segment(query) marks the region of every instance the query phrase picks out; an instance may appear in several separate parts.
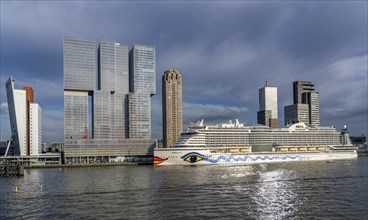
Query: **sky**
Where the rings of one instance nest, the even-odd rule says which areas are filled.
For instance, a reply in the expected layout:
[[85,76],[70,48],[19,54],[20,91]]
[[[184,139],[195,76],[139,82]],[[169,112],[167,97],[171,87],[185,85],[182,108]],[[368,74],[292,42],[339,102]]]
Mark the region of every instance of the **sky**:
[[183,115],[185,128],[203,118],[205,122],[211,124],[238,119],[242,123],[255,124],[258,107],[258,91],[266,82],[278,87],[278,98],[279,124],[283,125],[283,107],[292,104],[292,82],[298,80],[312,81],[320,95],[320,106],[321,126],[335,126],[339,131],[346,124],[351,135],[367,135],[368,125],[368,35],[368,1],[195,1],[188,1],[0,1],[0,8],[0,51],[0,124],[0,141],[10,138],[10,127],[5,90],[5,82],[12,75],[15,79],[15,87],[32,86],[35,94],[35,101],[41,105],[43,113],[43,142],[63,141],[64,114],[63,109],[63,36],[69,36],[103,40],[114,40],[131,48],[134,44],[147,44],[156,46],[156,95],[152,97],[152,137],[162,139],[162,130],[161,77],[166,69],[178,69],[183,77]]

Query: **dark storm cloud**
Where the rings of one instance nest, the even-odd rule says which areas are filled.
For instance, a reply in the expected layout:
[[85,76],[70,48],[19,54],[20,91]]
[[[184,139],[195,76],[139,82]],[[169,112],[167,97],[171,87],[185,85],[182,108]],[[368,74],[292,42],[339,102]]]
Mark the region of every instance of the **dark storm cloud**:
[[[62,36],[79,36],[98,40],[111,39],[130,46],[134,44],[150,44],[156,46],[157,56],[157,95],[153,97],[152,117],[154,137],[161,138],[161,76],[164,70],[170,68],[178,68],[183,76],[183,100],[189,108],[184,108],[185,124],[198,120],[203,116],[206,121],[230,120],[237,116],[242,121],[256,123],[256,113],[258,109],[258,90],[266,81],[278,87],[279,111],[279,120],[281,125],[283,118],[283,106],[292,104],[292,82],[296,80],[308,80],[314,82],[321,98],[321,122],[331,124],[342,124],[329,116],[328,112],[340,108],[345,110],[347,115],[367,108],[367,2],[345,2],[341,1],[311,2],[253,2],[216,2],[196,1],[182,2],[121,2],[117,1],[101,2],[51,2],[43,1],[39,2],[1,2],[1,81],[2,85],[10,74],[15,76],[17,85],[38,84],[37,98],[43,108],[62,114],[63,93]],[[351,121],[353,130],[366,129],[361,123],[367,120],[367,115],[361,114],[359,123]],[[6,102],[3,85],[0,93],[1,103]],[[63,131],[58,136],[55,130],[54,136],[62,139]],[[205,105],[205,112],[212,113],[207,115],[202,114]],[[350,118],[346,118],[346,124],[350,123]],[[243,109],[234,112],[232,108]],[[55,116],[49,115],[50,120]]]

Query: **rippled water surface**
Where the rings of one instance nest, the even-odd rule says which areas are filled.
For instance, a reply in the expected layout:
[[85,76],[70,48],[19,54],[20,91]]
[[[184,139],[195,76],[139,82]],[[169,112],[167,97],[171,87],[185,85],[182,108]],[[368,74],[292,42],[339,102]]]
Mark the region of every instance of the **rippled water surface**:
[[[163,167],[141,166],[90,168],[42,169],[25,170],[25,176],[20,178],[0,178],[0,218],[5,219],[53,219],[212,219],[217,218],[242,219],[368,219],[368,157],[361,157],[353,160],[337,161],[333,163],[319,162],[292,162],[280,164],[266,164],[242,166],[175,166]],[[19,186],[20,192],[14,193],[15,186]]]

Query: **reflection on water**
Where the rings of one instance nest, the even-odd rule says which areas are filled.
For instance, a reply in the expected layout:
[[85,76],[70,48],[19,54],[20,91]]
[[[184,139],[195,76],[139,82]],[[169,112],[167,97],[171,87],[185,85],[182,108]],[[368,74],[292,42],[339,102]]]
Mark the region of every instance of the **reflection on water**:
[[298,197],[298,190],[296,181],[292,181],[298,178],[297,174],[294,171],[281,169],[274,171],[266,172],[261,174],[259,182],[255,184],[256,193],[252,198],[257,206],[257,213],[256,217],[260,219],[284,219],[288,217],[294,216],[298,209],[302,204]]
[[[0,178],[0,218],[7,219],[11,218],[20,219],[28,218],[43,219],[55,218],[64,219],[179,219],[185,218],[194,219],[223,218],[234,219],[285,219],[294,218],[349,219],[363,219],[368,215],[366,205],[368,201],[368,157],[364,157],[354,160],[338,161],[334,163],[318,162],[293,162],[281,164],[263,164],[247,166],[179,166],[162,167],[142,166],[62,169],[42,169],[26,170],[25,176],[21,178]],[[20,193],[13,193],[15,185],[20,187]]]

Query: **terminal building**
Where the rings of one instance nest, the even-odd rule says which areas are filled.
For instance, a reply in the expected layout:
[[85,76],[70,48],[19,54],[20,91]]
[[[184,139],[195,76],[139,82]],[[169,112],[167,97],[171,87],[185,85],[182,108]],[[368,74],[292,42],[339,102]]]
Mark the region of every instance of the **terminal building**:
[[64,113],[65,117],[64,134],[65,145],[64,154],[66,163],[101,162],[109,162],[131,160],[146,160],[152,157],[152,152],[157,140],[151,139],[151,106],[150,97],[155,94],[155,76],[156,72],[155,51],[154,46],[134,45],[129,53],[128,46],[112,41],[100,41],[97,54],[96,40],[71,37],[64,37]]

